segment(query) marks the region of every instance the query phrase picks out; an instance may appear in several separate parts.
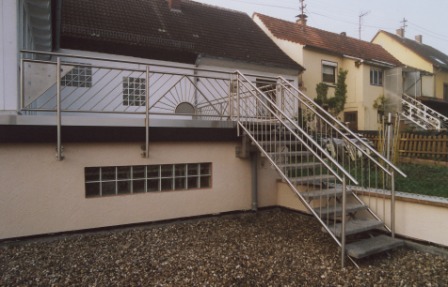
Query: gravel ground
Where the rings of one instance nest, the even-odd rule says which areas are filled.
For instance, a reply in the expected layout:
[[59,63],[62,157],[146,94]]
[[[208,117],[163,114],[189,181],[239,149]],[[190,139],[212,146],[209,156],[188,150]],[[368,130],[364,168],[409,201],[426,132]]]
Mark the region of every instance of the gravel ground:
[[316,220],[294,212],[278,209],[208,218],[135,228],[30,241],[23,241],[17,244],[0,244],[0,286],[448,286],[448,258],[405,248],[359,261],[360,269],[355,268],[348,260],[346,268],[341,269],[338,249],[330,237],[321,231]]

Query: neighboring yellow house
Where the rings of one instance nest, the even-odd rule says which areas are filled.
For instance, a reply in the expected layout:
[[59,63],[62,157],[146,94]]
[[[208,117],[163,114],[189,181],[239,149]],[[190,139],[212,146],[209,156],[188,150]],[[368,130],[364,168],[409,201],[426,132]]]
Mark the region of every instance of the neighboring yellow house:
[[423,43],[421,35],[417,35],[414,40],[406,38],[402,29],[398,29],[396,35],[382,30],[375,35],[372,42],[382,46],[406,66],[403,70],[403,92],[412,96],[420,98],[423,103],[444,114],[447,114],[448,108],[448,56],[440,51],[430,46]]
[[253,19],[272,40],[288,55],[306,69],[299,81],[300,89],[311,98],[316,98],[316,85],[321,82],[325,82],[330,88],[328,93],[329,97],[333,96],[337,79],[338,70],[343,69],[348,71],[346,82],[347,86],[347,99],[344,111],[339,117],[342,121],[350,123],[350,127],[355,130],[376,130],[378,126],[378,118],[377,111],[373,107],[374,101],[384,93],[384,72],[402,65],[399,61],[379,45],[349,37],[345,33],[337,34],[307,26],[303,17],[296,22],[291,22],[255,13]]

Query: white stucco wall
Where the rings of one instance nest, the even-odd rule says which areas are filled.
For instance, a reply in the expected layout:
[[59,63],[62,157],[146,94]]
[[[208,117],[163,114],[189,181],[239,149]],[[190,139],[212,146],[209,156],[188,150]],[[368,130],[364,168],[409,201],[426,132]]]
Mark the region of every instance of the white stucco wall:
[[[443,204],[437,203],[433,203],[429,200],[414,200],[411,196],[407,197],[402,195],[397,197],[396,202],[396,221],[395,225],[397,234],[405,237],[434,243],[446,246],[448,246],[448,221],[445,219],[448,218],[448,203]],[[277,186],[277,205],[307,213],[309,213],[304,205],[300,201],[287,184],[278,181]],[[390,225],[390,199],[386,197],[385,204],[386,207],[384,212],[383,195],[379,199],[374,196],[364,196],[360,197],[377,215],[386,220],[386,224]]]
[[9,113],[15,113],[17,109],[18,99],[18,74],[17,53],[18,49],[17,44],[17,13],[16,0],[2,0],[0,3],[0,114]]
[[[140,157],[140,143],[130,143],[84,144],[68,143],[64,145],[66,157],[63,161],[57,161],[55,157],[54,144],[0,144],[0,161],[2,165],[0,175],[1,188],[0,193],[0,239],[119,225],[170,219],[251,209],[252,204],[251,189],[251,161],[240,159],[235,156],[235,147],[238,143],[200,142],[182,143],[163,142],[150,144],[150,159]],[[201,162],[212,162],[212,188],[205,189],[151,193],[92,198],[85,198],[84,167],[143,165],[183,163],[198,163]],[[260,180],[258,201],[260,206],[275,206],[275,183],[276,173],[267,166],[263,167],[260,160],[259,176]]]

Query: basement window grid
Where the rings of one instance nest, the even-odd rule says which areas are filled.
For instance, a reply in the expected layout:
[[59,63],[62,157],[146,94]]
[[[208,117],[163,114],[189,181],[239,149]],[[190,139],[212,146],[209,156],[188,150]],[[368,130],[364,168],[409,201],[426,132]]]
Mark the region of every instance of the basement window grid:
[[200,189],[211,188],[212,172],[211,168],[211,163],[190,163],[186,164],[141,165],[133,166],[90,167],[85,167],[85,194],[86,198],[120,195],[170,191]]
[[92,87],[92,68],[90,65],[86,64],[78,64],[80,65],[73,66],[73,68],[62,77],[61,78],[61,84],[62,86],[71,87],[84,87],[88,88]]
[[146,106],[146,78],[128,77],[123,77],[123,106]]

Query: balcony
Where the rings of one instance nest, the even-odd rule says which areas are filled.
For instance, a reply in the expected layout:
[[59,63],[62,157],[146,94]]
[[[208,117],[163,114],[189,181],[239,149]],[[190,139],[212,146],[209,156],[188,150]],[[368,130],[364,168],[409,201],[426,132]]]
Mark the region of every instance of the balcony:
[[199,69],[187,65],[179,66],[158,65],[145,63],[51,53],[32,52],[26,51],[21,59],[20,90],[20,113],[25,124],[27,120],[32,124],[54,125],[61,121],[66,125],[87,126],[91,125],[102,126],[179,126],[183,127],[198,126],[229,127],[234,125],[230,117],[233,103],[230,98],[233,73],[222,71]]

